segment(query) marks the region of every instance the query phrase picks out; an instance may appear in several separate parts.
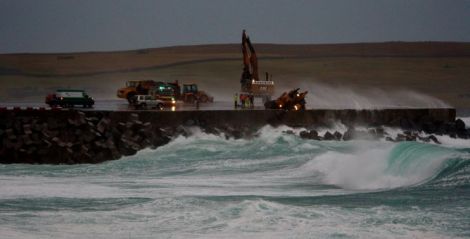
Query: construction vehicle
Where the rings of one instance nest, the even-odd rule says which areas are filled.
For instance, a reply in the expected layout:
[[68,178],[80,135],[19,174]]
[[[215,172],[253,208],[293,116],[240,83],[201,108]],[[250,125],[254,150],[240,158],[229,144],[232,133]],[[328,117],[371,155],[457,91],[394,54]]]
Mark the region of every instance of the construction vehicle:
[[299,110],[305,110],[306,100],[305,102],[305,97],[308,92],[309,91],[306,91],[302,93],[299,92],[299,88],[286,92],[284,92],[280,97],[275,100],[265,102],[265,108],[268,109],[277,109],[298,111]]
[[145,81],[126,81],[126,87],[122,88],[117,91],[117,96],[128,100],[131,105],[135,95],[151,95],[157,99],[163,100],[169,104],[175,104],[175,100],[182,100],[186,103],[194,103],[197,99],[199,103],[213,102],[213,98],[203,91],[199,91],[197,84],[183,84],[183,91],[181,94],[181,88],[178,81],[172,82],[164,82],[158,81],[149,80]]
[[156,82],[156,85],[148,91],[148,95],[150,95],[156,98],[157,99],[164,101],[166,104],[170,104],[175,105],[177,99],[180,94],[179,88],[180,90],[180,88],[177,82],[173,83],[160,82]]
[[154,88],[157,84],[157,82],[151,80],[147,80],[145,81],[127,81],[126,83],[126,87],[118,89],[117,93],[117,97],[127,99],[130,104],[135,95],[146,95],[148,94],[150,89]]
[[93,98],[88,95],[84,90],[59,89],[54,93],[46,96],[45,103],[52,107],[60,106],[61,107],[73,107],[76,105],[81,105],[85,108],[93,106],[95,102]]
[[198,88],[197,84],[183,84],[183,91],[181,97],[182,100],[186,103],[194,103],[197,99],[198,103],[204,103],[213,102],[213,97],[208,95],[203,91],[198,90]]
[[148,108],[162,110],[164,109],[165,103],[163,100],[157,99],[153,96],[149,95],[135,95],[131,101],[132,101],[131,105],[136,109],[146,109]]
[[241,92],[246,92],[258,98],[262,98],[263,103],[269,101],[274,93],[275,86],[271,76],[266,71],[266,80],[260,80],[259,78],[257,56],[253,46],[251,43],[250,39],[247,35],[245,30],[243,30],[242,37],[243,68],[240,82],[241,84]]

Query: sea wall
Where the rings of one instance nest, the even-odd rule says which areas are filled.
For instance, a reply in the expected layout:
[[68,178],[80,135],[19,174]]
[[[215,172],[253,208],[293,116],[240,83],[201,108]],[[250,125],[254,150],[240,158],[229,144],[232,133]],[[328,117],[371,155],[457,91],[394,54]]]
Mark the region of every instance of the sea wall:
[[[120,158],[127,155],[132,155],[144,148],[156,148],[169,142],[174,136],[191,134],[187,129],[191,127],[198,127],[207,133],[220,134],[233,138],[250,137],[260,128],[268,124],[275,126],[282,125],[312,129],[319,127],[327,127],[338,122],[345,124],[352,129],[357,125],[362,125],[370,127],[393,126],[413,131],[424,131],[428,133],[447,134],[453,134],[457,137],[468,137],[468,131],[457,130],[462,128],[461,123],[455,120],[456,114],[455,109],[394,109],[372,110],[315,110],[299,111],[261,110],[181,111],[103,111],[55,110],[22,110],[18,109],[12,110],[0,109],[0,139],[2,143],[0,150],[0,163],[68,164],[85,163],[96,163]],[[336,134],[334,140],[347,140],[353,138],[351,132],[348,137]]]

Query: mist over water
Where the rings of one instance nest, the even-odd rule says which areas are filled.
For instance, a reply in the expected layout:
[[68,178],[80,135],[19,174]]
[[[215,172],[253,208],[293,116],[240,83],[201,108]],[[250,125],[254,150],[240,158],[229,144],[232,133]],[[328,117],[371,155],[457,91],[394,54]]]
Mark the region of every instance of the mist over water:
[[[443,145],[408,142],[398,143],[358,140],[338,142],[303,140],[296,136],[282,133],[286,130],[302,130],[285,127],[274,128],[267,126],[259,130],[257,138],[236,140],[203,133],[197,128],[191,129],[194,135],[187,137],[179,136],[170,143],[155,150],[146,149],[133,156],[96,165],[0,165],[0,238],[7,238],[215,238],[450,238],[470,236],[468,229],[470,218],[470,149],[464,140],[451,139],[445,136],[438,137]],[[332,130],[344,130],[342,125]],[[393,135],[393,128],[386,131]]]
[[338,86],[334,86],[323,84],[305,84],[300,84],[301,91],[309,90],[307,97],[307,104],[309,108],[332,109],[369,109],[392,108],[449,108],[451,106],[441,100],[425,94],[416,92],[409,90],[385,90],[377,88],[363,87],[359,89],[355,88]]

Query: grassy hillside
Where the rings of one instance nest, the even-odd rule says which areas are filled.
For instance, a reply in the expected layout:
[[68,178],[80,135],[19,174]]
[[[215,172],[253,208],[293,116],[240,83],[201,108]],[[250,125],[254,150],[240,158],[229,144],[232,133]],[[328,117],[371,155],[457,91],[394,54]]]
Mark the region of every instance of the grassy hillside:
[[[381,89],[386,92],[406,89],[430,95],[443,100],[456,107],[470,107],[470,44],[462,43],[377,43],[373,44],[314,45],[276,45],[260,44],[255,47],[260,56],[260,73],[268,71],[276,82],[278,91],[298,87],[309,89],[312,94],[319,93],[317,85],[326,85],[333,88],[346,88],[358,92],[370,89]],[[46,93],[58,87],[85,88],[98,98],[115,98],[116,89],[131,79],[152,79],[169,81],[178,80],[182,82],[195,82],[218,98],[229,99],[232,93],[239,89],[239,79],[242,69],[238,45],[199,46],[177,47],[108,53],[38,54],[0,55],[0,81],[2,91],[0,95],[2,101],[33,100],[41,101]]]
[[[240,45],[236,44],[225,44],[223,45],[207,45],[171,47],[130,51],[51,54],[0,54],[0,73],[9,74],[20,74],[40,76],[73,75],[86,75],[111,72],[144,70],[148,68],[162,67],[185,63],[191,63],[209,60],[222,59],[241,59]],[[384,43],[344,44],[296,45],[254,44],[260,58],[305,58],[328,57],[470,57],[470,43],[421,42],[417,43],[388,42]]]

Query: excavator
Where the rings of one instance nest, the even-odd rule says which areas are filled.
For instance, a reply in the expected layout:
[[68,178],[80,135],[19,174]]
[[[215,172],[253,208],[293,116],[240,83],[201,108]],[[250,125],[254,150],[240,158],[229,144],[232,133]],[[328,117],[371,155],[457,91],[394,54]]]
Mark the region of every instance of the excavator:
[[298,88],[288,92],[284,92],[280,97],[275,100],[265,102],[265,108],[268,109],[279,109],[291,111],[296,111],[305,110],[306,100],[305,102],[305,97],[308,92],[308,91],[303,92],[299,92],[300,88]]
[[257,56],[254,48],[249,37],[247,35],[245,30],[243,30],[242,37],[243,68],[240,82],[241,84],[241,94],[251,95],[254,97],[262,98],[263,103],[269,101],[274,93],[274,81],[272,81],[272,75],[270,79],[268,72],[266,75],[266,80],[259,80],[258,65]]
[[242,35],[243,69],[240,82],[241,84],[241,91],[240,96],[246,96],[261,97],[266,109],[273,109],[292,110],[296,111],[301,110],[305,110],[306,100],[305,102],[305,97],[308,91],[303,92],[299,92],[299,88],[283,93],[280,97],[275,100],[271,100],[271,98],[274,93],[274,82],[268,72],[266,72],[266,77],[264,81],[259,79],[257,55],[249,37],[247,35],[245,30],[243,30]]

